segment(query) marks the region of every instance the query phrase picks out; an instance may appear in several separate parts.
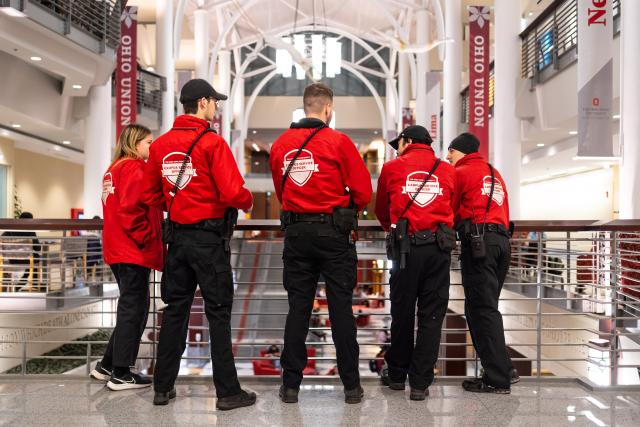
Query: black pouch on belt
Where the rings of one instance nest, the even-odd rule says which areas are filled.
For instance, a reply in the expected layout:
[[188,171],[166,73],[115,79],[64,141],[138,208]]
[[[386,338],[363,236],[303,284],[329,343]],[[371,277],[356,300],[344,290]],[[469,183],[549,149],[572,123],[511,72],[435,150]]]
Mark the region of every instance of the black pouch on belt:
[[456,246],[456,232],[443,223],[439,223],[437,226],[436,235],[436,240],[439,247],[442,251],[447,252],[451,252]]
[[486,256],[486,246],[484,238],[484,234],[471,234],[469,240],[472,258],[475,259],[484,259]]
[[386,247],[387,259],[392,261],[398,259],[398,248],[396,236],[396,229],[394,226],[388,234],[387,234],[385,239]]
[[293,222],[293,212],[289,211],[284,211],[283,209],[280,213],[280,229],[284,231],[289,224],[290,226]]
[[358,227],[358,213],[356,208],[346,207],[347,208],[339,207],[335,207],[333,211],[333,222],[336,229],[341,233],[346,234],[352,231],[356,231]]

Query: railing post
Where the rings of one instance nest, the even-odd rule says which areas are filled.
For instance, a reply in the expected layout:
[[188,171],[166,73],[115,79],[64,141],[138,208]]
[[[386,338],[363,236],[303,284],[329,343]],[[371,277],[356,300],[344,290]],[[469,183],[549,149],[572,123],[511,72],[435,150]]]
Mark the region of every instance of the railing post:
[[617,385],[618,367],[617,317],[618,283],[618,273],[619,275],[618,262],[619,257],[618,250],[618,231],[612,231],[611,248],[611,277],[610,281],[611,285],[611,312],[610,317],[611,321],[610,332],[610,385]]
[[572,306],[571,293],[570,289],[571,277],[571,232],[566,232],[566,278],[565,289],[567,298],[566,303],[566,309],[570,310]]
[[27,367],[27,342],[25,341],[23,341],[23,348],[21,373],[24,377],[26,375]]
[[537,326],[536,349],[536,362],[537,378],[540,378],[541,374],[541,345],[542,345],[541,341],[542,327],[541,323],[542,319],[542,246],[542,233],[540,230],[537,235],[537,240],[538,244],[537,251],[537,271],[536,275],[537,295],[537,306],[536,310],[537,316]]
[[100,53],[104,53],[106,50],[107,28],[107,17],[108,13],[107,0],[103,0],[102,5],[103,3],[102,11],[103,9],[102,18],[102,24],[103,28],[102,35],[100,42]]
[[90,361],[91,351],[91,343],[90,341],[87,345],[86,360],[86,375],[89,375],[91,371],[90,367],[91,359]]

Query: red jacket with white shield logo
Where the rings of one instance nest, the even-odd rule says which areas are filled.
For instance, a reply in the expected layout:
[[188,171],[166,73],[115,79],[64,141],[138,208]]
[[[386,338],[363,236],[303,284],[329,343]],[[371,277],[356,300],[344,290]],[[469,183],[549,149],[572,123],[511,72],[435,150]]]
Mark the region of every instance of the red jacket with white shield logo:
[[[407,147],[401,156],[388,162],[384,165],[379,178],[376,199],[376,215],[384,230],[389,231],[391,224],[395,224],[410,200],[418,190],[437,160],[433,150],[428,144],[414,143]],[[412,234],[418,231],[429,230],[435,231],[438,224],[443,223],[449,227],[453,227],[453,202],[456,193],[455,172],[452,166],[442,160],[404,215],[409,220],[409,233]]]
[[208,122],[191,115],[181,115],[176,118],[172,129],[158,138],[150,147],[150,155],[145,169],[142,200],[149,205],[165,205],[165,209],[171,209],[170,217],[173,222],[184,224],[193,224],[206,219],[223,218],[226,208],[250,209],[253,202],[252,194],[244,186],[244,181],[237,167],[236,162],[228,145],[223,138],[212,132],[208,132],[198,141],[189,158],[172,205],[170,193],[173,189],[180,169],[189,148],[199,133],[210,126]]
[[495,179],[494,190],[491,204],[485,220],[485,214],[491,187],[491,174],[489,166],[485,159],[478,153],[471,153],[466,155],[456,163],[455,168],[458,185],[458,196],[455,202],[456,224],[471,217],[473,223],[484,223],[501,224],[509,229],[509,209],[507,188],[503,179],[499,172],[494,167],[494,175]]
[[289,163],[305,140],[318,127],[324,123],[317,119],[303,119],[299,122],[295,123],[276,140],[271,148],[270,161],[272,176],[277,196],[281,203],[283,210],[299,213],[332,213],[335,206],[346,207],[351,197],[360,211],[369,203],[372,193],[372,187],[369,173],[353,142],[345,135],[330,128],[321,129],[306,146],[296,160],[287,180],[283,195],[281,191],[282,180]]
[[121,159],[111,165],[103,177],[102,197],[104,222],[103,241],[103,254],[105,262],[110,265],[120,263],[133,264],[162,271],[164,250],[161,238],[161,231],[162,211],[158,207],[148,206],[141,202],[142,181],[145,164],[144,159]]

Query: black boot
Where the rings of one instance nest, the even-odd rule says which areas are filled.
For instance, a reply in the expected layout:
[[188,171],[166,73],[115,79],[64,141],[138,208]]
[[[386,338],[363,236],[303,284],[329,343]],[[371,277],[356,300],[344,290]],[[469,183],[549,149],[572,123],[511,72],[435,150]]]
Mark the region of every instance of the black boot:
[[176,396],[176,391],[174,387],[171,391],[167,392],[155,392],[153,403],[155,405],[167,405],[172,398],[173,400]]
[[242,390],[239,394],[231,396],[220,398],[217,399],[216,408],[220,410],[230,410],[242,407],[250,406],[256,403],[256,394],[253,392],[249,392]]
[[359,386],[355,388],[350,390],[345,390],[345,402],[348,404],[356,404],[361,402],[364,394],[363,387]]
[[279,396],[282,402],[287,403],[297,403],[298,401],[298,390],[290,388],[285,387],[287,386],[281,385],[280,389],[279,390]]

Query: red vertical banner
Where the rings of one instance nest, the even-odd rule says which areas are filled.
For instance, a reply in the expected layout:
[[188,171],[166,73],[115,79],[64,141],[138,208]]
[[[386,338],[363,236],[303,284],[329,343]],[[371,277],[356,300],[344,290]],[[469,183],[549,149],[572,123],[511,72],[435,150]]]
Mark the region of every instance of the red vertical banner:
[[115,84],[116,102],[116,141],[124,127],[128,125],[136,122],[137,110],[137,63],[136,59],[137,47],[137,7],[131,6],[124,9],[121,16],[121,29],[120,42],[117,51],[117,63]]
[[406,127],[414,124],[413,111],[413,109],[408,107],[403,107],[402,110],[402,129],[406,128]]
[[469,6],[469,28],[470,32],[469,41],[469,89],[468,112],[469,132],[475,135],[480,140],[480,153],[489,161],[489,86],[490,64],[490,8],[486,6]]

